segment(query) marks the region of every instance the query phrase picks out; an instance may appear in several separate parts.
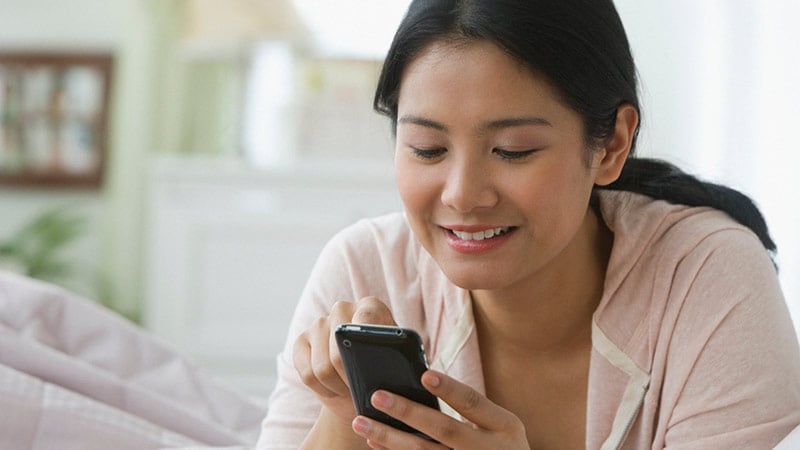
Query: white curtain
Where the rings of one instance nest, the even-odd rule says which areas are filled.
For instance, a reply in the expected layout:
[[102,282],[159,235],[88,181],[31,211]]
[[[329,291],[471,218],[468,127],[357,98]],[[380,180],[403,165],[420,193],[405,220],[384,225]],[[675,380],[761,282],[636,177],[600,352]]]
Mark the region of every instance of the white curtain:
[[800,190],[797,163],[800,157],[797,131],[800,127],[800,29],[800,3],[796,0],[772,0],[755,2],[751,0],[672,0],[668,2],[643,2],[635,0],[618,0],[617,5],[627,30],[639,69],[643,87],[644,123],[640,152],[645,155],[665,158],[704,178],[729,185],[750,195],[762,209],[777,245],[781,281],[796,327],[800,329]]

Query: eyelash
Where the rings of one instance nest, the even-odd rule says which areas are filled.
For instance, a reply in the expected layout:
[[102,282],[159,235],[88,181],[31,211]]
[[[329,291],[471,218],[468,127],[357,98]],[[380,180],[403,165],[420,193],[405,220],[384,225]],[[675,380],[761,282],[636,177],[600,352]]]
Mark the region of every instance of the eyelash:
[[502,158],[508,160],[521,160],[535,153],[538,149],[533,149],[522,151],[510,151],[498,148],[494,148],[492,152],[498,155]]
[[446,148],[426,149],[421,149],[412,147],[413,152],[415,156],[421,159],[426,160],[433,160],[441,156],[446,152]]
[[[496,148],[491,151],[504,159],[514,161],[524,159],[538,151],[538,149],[534,149],[523,151],[510,151],[498,148]],[[414,155],[419,158],[425,160],[433,160],[443,155],[448,150],[444,148],[428,149],[420,149],[412,147]]]

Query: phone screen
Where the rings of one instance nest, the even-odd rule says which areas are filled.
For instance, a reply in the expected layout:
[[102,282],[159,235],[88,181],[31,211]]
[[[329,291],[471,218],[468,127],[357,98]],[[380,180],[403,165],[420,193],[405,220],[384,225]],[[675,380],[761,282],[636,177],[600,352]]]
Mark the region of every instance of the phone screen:
[[427,368],[424,350],[420,337],[415,331],[403,328],[376,325],[344,324],[337,328],[335,335],[345,369],[357,413],[375,419],[399,429],[431,439],[425,435],[397,420],[377,410],[371,405],[370,398],[373,392],[379,389],[391,392],[438,410],[439,406],[437,398],[424,388],[419,379]]

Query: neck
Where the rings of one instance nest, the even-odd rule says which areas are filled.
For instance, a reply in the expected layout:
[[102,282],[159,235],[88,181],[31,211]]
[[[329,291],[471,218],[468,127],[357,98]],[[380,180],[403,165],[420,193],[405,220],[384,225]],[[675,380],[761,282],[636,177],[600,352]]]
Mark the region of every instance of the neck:
[[591,339],[591,319],[602,295],[606,269],[613,238],[612,234],[590,207],[575,238],[553,262],[533,277],[506,289],[494,291],[472,291],[473,311],[481,340],[496,349],[532,356],[553,357],[563,355],[570,350],[584,349]]

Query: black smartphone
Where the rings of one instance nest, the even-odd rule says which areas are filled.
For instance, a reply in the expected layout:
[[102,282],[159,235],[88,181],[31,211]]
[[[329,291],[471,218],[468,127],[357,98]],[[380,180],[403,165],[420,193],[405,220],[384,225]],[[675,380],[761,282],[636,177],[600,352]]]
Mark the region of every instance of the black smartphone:
[[439,406],[437,398],[423,387],[420,380],[421,375],[428,369],[423,345],[418,333],[410,329],[389,326],[356,324],[342,324],[335,331],[336,340],[341,356],[357,413],[374,419],[404,431],[413,433],[430,440],[428,436],[374,408],[371,404],[370,397],[377,390],[385,390],[403,396],[416,402],[438,410]]

